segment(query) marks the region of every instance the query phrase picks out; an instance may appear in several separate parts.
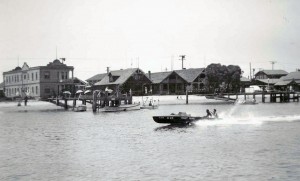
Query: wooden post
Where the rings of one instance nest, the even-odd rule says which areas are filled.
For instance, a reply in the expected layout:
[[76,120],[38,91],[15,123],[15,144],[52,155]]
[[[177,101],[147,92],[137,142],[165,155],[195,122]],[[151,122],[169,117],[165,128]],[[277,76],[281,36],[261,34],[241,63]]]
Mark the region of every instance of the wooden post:
[[93,101],[92,108],[93,112],[96,112],[97,106],[96,108],[97,104],[97,93],[95,90],[93,93]]
[[262,95],[262,102],[265,103],[265,92],[263,90]]
[[65,97],[64,102],[65,102],[64,107],[66,109],[68,109],[68,106],[67,101],[68,101]]
[[188,90],[186,88],[186,104],[188,104]]
[[73,104],[73,108],[76,107],[76,99],[74,97]]
[[244,100],[246,100],[246,93],[244,93]]

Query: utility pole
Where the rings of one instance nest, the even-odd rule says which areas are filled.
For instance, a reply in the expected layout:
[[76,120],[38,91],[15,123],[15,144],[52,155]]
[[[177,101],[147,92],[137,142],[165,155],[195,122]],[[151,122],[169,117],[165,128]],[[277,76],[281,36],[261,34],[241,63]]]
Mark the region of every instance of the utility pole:
[[272,70],[274,70],[274,64],[278,62],[275,61],[269,61],[272,65]]
[[250,64],[250,80],[252,80],[251,71],[252,70],[251,67],[251,61]]
[[180,59],[182,62],[182,69],[184,69],[183,62],[185,60],[185,56],[187,55],[179,55],[181,56],[178,56],[182,58]]

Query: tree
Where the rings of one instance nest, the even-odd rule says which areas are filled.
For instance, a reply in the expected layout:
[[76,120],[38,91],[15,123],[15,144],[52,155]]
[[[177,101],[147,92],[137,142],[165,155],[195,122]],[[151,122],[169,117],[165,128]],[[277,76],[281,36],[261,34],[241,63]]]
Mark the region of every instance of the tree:
[[239,66],[235,65],[231,65],[227,66],[223,65],[219,64],[212,64],[208,65],[206,69],[207,83],[206,85],[209,92],[222,91],[226,91],[228,92],[233,91],[237,91],[239,87],[240,83],[240,79],[242,72]]

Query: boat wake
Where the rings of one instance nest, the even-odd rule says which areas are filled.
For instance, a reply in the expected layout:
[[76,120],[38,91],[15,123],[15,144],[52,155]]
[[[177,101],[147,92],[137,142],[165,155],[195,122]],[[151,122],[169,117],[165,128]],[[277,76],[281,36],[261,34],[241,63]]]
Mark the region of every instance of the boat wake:
[[253,116],[245,117],[238,117],[221,115],[220,117],[223,119],[217,120],[212,120],[214,121],[207,120],[199,121],[195,123],[198,126],[217,126],[236,125],[259,125],[270,122],[291,122],[300,121],[300,115],[295,115],[271,116],[267,116],[257,117]]

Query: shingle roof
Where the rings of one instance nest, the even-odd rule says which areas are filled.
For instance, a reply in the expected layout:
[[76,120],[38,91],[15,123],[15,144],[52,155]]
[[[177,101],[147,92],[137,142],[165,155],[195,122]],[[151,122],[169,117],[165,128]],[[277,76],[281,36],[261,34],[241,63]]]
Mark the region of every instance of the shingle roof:
[[294,81],[280,81],[276,83],[275,86],[285,86],[291,83],[292,82]]
[[185,80],[190,83],[194,81],[205,69],[203,68],[189,68],[191,69],[175,70],[175,72]]
[[287,75],[283,77],[281,77],[281,80],[287,81],[290,80],[296,80],[294,81],[299,80],[300,80],[300,72],[299,71],[297,72],[292,72]]
[[[160,83],[170,75],[171,75],[172,72],[158,72],[156,73],[151,73],[151,81],[155,84],[156,84]],[[146,76],[149,78],[149,75]]]
[[138,70],[144,73],[143,71],[137,68],[128,68],[128,69],[112,71],[111,70],[110,74],[115,77],[119,77],[113,82],[109,82],[109,76],[107,75],[100,81],[94,84],[97,85],[115,85],[119,84],[120,85],[124,83],[129,79],[132,74]]
[[286,75],[289,73],[283,70],[262,70],[258,72],[262,72],[266,74],[267,75]]
[[270,85],[275,84],[281,80],[279,79],[259,79],[256,81],[264,82],[262,83],[268,84],[272,84]]
[[104,74],[99,74],[95,75],[92,77],[86,80],[87,82],[90,81],[99,81],[103,79],[107,74],[108,73],[102,73]]

